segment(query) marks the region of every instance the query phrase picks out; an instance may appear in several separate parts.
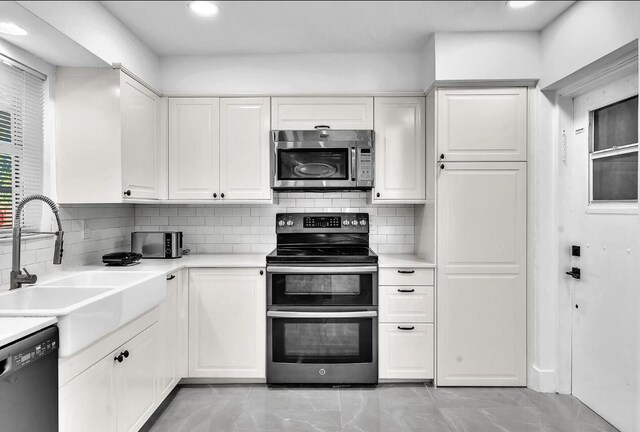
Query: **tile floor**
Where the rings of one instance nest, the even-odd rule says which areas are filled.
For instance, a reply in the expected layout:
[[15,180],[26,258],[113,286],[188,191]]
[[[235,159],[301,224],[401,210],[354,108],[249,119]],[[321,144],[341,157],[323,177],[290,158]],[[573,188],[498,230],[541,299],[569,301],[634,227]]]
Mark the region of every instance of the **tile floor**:
[[611,432],[618,431],[575,398],[567,395],[541,394],[528,389],[434,388],[419,384],[393,385],[389,384],[371,388],[310,388],[306,387],[270,388],[264,385],[209,385],[180,387],[175,397],[162,413],[146,425],[145,429],[155,432],[223,432],[284,431],[307,432],[400,432],[409,431],[432,432]]

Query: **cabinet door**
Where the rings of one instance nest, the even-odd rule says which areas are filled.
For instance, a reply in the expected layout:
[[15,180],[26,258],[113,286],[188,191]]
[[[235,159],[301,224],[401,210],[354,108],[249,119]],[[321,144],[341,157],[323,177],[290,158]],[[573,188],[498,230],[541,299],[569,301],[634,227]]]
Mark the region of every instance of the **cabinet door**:
[[189,367],[189,377],[265,378],[266,291],[265,277],[260,274],[260,269],[189,269]]
[[380,297],[379,302],[380,322],[412,323],[421,322],[426,323],[433,322],[434,306],[434,290],[433,286],[379,286]]
[[59,402],[60,416],[59,423],[61,432],[84,432],[88,431],[103,432],[116,432],[116,392],[115,388],[116,382],[114,374],[113,356],[109,355],[90,367],[65,385],[59,391]]
[[169,104],[169,199],[195,199],[212,200],[214,193],[219,197],[219,98],[171,98]]
[[364,129],[369,130],[373,129],[373,98],[367,97],[348,97],[344,98],[322,97],[306,98],[298,97],[290,98],[272,98],[272,129],[281,130],[312,130],[317,126],[327,126],[333,129]]
[[153,412],[156,406],[156,382],[158,374],[157,349],[157,324],[153,324],[121,347],[121,353],[128,351],[128,355],[122,363],[114,363],[116,372],[117,382],[117,432],[137,432]]
[[271,199],[269,154],[270,110],[270,98],[227,98],[220,101],[220,192],[224,195],[224,199],[239,200],[267,200]]
[[527,161],[527,88],[512,88],[468,89],[438,89],[438,121],[437,135],[438,157],[444,156],[444,161]]
[[425,97],[381,97],[375,99],[375,186],[373,197],[374,201],[406,201],[413,202],[425,200],[426,178],[425,171],[426,167],[425,150]]
[[439,171],[438,188],[437,295],[438,337],[438,386],[526,386],[526,204],[527,200],[526,177],[526,163],[499,162],[495,163],[445,163],[445,168]]
[[383,379],[432,379],[434,375],[434,335],[433,324],[387,324],[381,323],[379,327],[379,377]]
[[179,380],[178,371],[178,357],[182,354],[179,350],[178,343],[178,305],[180,292],[181,278],[181,273],[178,272],[167,277],[167,293],[164,302],[159,305],[158,324],[158,352],[157,357],[159,365],[159,388],[160,400],[163,400],[173,389]]
[[160,98],[154,93],[125,74],[121,72],[121,107],[122,161],[123,191],[130,191],[130,196],[128,192],[123,198],[135,198],[158,199],[160,194],[161,180],[166,167],[161,163],[162,159],[160,132]]
[[188,377],[188,357],[189,345],[188,341],[189,333],[189,306],[188,283],[188,270],[183,270],[179,273],[180,279],[178,287],[177,320],[177,350],[178,354],[177,359],[177,380]]

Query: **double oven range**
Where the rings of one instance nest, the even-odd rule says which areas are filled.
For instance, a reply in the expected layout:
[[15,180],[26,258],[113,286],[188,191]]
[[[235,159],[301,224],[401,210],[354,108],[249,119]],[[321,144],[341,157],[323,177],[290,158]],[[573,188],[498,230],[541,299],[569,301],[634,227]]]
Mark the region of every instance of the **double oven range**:
[[369,247],[369,219],[367,213],[289,213],[276,215],[277,248],[267,256],[267,384],[376,384],[378,377],[377,325],[378,321],[378,257]]

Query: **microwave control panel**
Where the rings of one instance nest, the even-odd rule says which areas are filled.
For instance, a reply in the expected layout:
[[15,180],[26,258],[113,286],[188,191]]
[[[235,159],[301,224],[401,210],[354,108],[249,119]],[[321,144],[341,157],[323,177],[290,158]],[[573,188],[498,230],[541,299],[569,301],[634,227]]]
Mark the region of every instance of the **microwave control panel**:
[[372,181],[373,179],[372,154],[372,150],[369,148],[359,148],[358,173],[358,181]]

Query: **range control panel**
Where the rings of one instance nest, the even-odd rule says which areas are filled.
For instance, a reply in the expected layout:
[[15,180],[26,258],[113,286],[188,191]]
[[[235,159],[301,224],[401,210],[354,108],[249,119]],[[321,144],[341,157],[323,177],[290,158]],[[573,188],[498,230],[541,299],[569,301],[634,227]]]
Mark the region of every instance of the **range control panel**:
[[369,215],[366,213],[282,213],[276,215],[276,233],[317,233],[322,232],[369,233]]

